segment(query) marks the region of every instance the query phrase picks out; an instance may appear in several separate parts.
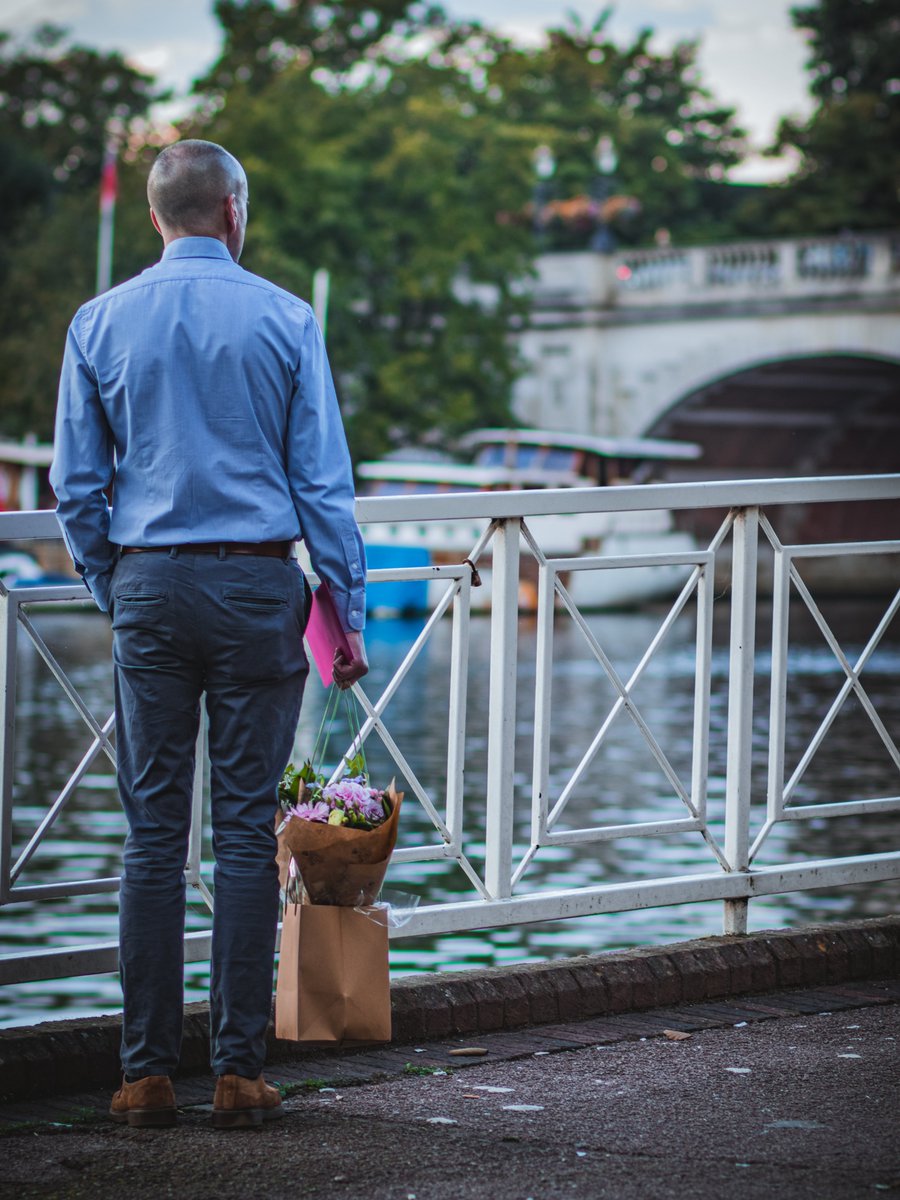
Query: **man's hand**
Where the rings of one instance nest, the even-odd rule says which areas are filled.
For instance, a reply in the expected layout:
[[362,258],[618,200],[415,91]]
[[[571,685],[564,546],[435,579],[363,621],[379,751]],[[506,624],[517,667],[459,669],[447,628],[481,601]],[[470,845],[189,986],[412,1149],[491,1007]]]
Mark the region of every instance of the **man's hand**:
[[335,651],[333,663],[333,680],[340,690],[346,690],[362,677],[368,673],[368,662],[362,633],[358,631],[346,631],[346,637],[353,657],[348,661],[340,650]]

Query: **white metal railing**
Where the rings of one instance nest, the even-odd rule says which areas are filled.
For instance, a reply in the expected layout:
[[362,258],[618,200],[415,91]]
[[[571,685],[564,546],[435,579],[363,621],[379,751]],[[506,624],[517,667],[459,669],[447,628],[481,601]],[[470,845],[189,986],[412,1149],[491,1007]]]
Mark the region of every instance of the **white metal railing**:
[[[725,931],[745,930],[748,900],[756,896],[900,877],[900,840],[869,854],[759,865],[758,854],[780,822],[900,811],[900,787],[891,795],[805,805],[795,803],[796,787],[847,698],[856,697],[900,774],[898,741],[868,697],[863,676],[900,607],[900,588],[886,603],[884,615],[861,654],[851,663],[826,622],[796,564],[814,556],[884,556],[900,565],[900,541],[795,546],[779,540],[775,505],[900,501],[900,475],[382,498],[357,501],[359,523],[479,523],[482,531],[458,564],[375,571],[371,580],[431,580],[442,592],[417,638],[380,695],[355,686],[365,714],[360,736],[379,738],[435,834],[429,842],[398,847],[396,862],[441,861],[462,870],[472,890],[467,899],[422,905],[396,936],[431,934],[695,901],[723,901]],[[84,603],[81,584],[0,590],[2,718],[0,730],[0,903],[115,891],[118,878],[55,879],[26,885],[21,879],[32,856],[100,755],[114,760],[110,714],[94,715],[45,644],[29,613],[29,606]],[[19,848],[14,846],[17,643],[29,639],[84,722],[87,743],[76,769]],[[564,828],[564,818],[577,784],[608,739],[613,720],[627,714],[670,788],[671,814],[653,820]],[[685,581],[629,677],[622,676],[573,599],[575,577],[585,572],[627,571],[682,568]],[[663,838],[675,833],[697,835],[708,866],[696,873],[567,889],[529,890],[529,871],[549,846],[599,843],[622,837]],[[555,556],[544,535],[550,516],[723,509],[728,513],[709,546],[670,554]],[[390,728],[388,706],[443,620],[452,620],[446,766],[439,795],[423,785]],[[792,594],[807,606],[846,676],[825,719],[787,781],[785,764],[788,607]],[[636,687],[671,625],[691,604],[696,624],[691,763],[687,779],[673,765],[641,711]],[[552,771],[550,729],[566,715],[555,712],[552,676],[555,633],[562,621],[572,621],[583,639],[586,659],[597,663],[614,690],[612,707],[596,714],[596,736],[565,783]],[[489,564],[491,649],[486,781],[483,809],[483,867],[472,853],[473,809],[463,801],[472,573],[465,559]],[[517,687],[519,595],[522,549],[537,570],[537,628],[530,843],[516,861],[514,783],[519,706]],[[767,809],[760,831],[752,840],[751,793],[757,582],[761,545],[775,561]],[[730,562],[730,626],[724,827],[713,827],[707,812],[714,568]],[[104,943],[0,956],[0,982],[46,979],[115,969],[116,947]],[[53,513],[0,514],[0,539],[23,541],[60,537]],[[198,769],[187,879],[212,904],[201,875],[202,769]],[[201,961],[209,956],[209,931],[186,935],[185,958]]]

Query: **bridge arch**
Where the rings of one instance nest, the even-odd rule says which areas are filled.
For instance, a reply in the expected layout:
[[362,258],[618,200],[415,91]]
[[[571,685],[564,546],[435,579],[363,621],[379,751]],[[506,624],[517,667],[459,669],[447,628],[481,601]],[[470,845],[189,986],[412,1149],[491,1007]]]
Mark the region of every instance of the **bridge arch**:
[[[900,473],[900,356],[843,353],[800,356],[763,360],[710,380],[681,397],[646,430],[649,434],[697,442],[704,451],[698,463],[680,471],[681,479]],[[821,526],[817,531],[818,541],[851,537],[868,539],[897,538],[900,518],[895,506],[870,505],[864,513],[829,513],[829,536],[823,539]]]
[[611,368],[612,416],[625,434],[649,431],[674,407],[711,384],[772,362],[847,358],[896,362],[900,353],[896,305],[889,311],[866,311],[849,307],[814,313],[758,311],[748,304],[735,311],[724,303],[711,313],[657,314],[655,319],[607,327],[599,350]]
[[725,468],[730,477],[806,474],[879,473],[900,471],[900,357],[853,354],[820,354],[760,360],[709,380],[684,394],[645,431],[655,436],[675,437],[698,442],[705,450],[697,473],[721,478]]

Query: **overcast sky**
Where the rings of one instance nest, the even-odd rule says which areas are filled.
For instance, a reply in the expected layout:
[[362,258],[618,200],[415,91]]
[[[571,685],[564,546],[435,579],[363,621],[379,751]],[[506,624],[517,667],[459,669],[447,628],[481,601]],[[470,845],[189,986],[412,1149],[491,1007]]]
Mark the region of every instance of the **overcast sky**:
[[[781,115],[805,115],[810,108],[803,65],[806,55],[802,37],[791,27],[788,10],[793,0],[619,0],[610,28],[616,41],[629,39],[644,25],[656,31],[655,45],[662,50],[680,38],[701,38],[700,64],[705,82],[719,101],[736,106],[741,123],[749,130],[754,145],[761,148],[770,139]],[[15,33],[26,32],[42,20],[67,26],[78,40],[98,47],[119,49],[138,65],[157,74],[161,81],[181,92],[214,60],[220,39],[210,0],[0,0],[0,28]],[[604,0],[567,0],[559,5],[546,0],[446,0],[444,7],[453,15],[477,19],[522,41],[536,41],[546,26],[560,23],[565,13],[572,10],[589,21],[604,7]],[[787,165],[753,158],[732,174],[732,178],[760,180],[781,177]]]

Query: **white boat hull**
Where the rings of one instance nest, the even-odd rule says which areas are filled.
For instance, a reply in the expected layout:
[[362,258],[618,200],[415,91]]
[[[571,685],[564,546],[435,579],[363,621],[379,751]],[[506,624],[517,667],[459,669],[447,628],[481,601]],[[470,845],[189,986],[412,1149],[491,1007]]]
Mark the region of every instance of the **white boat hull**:
[[[653,511],[629,513],[562,515],[532,518],[527,527],[548,560],[588,556],[610,558],[691,553],[697,546],[690,535],[673,529],[669,514]],[[371,568],[464,562],[486,527],[482,521],[448,523],[436,522],[362,525]],[[690,569],[682,565],[655,564],[651,566],[561,571],[560,579],[579,609],[597,610],[635,606],[672,595],[682,586]],[[447,590],[447,581],[437,579],[426,582],[370,586],[370,611],[375,614],[433,608]],[[523,544],[519,606],[525,613],[536,610],[538,565],[529,548]],[[490,546],[477,564],[482,586],[471,591],[473,611],[488,610],[491,602]]]

